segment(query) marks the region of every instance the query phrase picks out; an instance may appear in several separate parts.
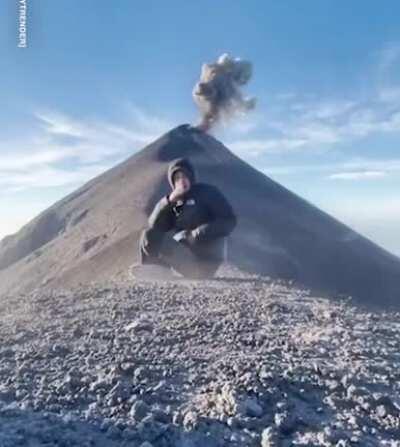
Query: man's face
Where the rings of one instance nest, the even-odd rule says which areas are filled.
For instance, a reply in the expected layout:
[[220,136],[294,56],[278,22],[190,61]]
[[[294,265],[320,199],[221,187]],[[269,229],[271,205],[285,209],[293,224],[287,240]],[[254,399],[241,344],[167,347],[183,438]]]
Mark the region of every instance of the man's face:
[[191,184],[190,180],[183,171],[178,170],[174,175],[174,186],[175,188],[180,187],[185,191],[189,190],[191,186]]

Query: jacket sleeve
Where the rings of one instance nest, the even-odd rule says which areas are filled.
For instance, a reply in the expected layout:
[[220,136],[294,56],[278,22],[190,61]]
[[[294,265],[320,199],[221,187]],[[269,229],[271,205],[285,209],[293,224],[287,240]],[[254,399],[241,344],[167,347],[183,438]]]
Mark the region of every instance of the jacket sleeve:
[[158,202],[154,208],[148,220],[148,224],[150,228],[156,228],[164,232],[170,231],[173,227],[174,223],[174,215],[172,210],[173,204],[168,201],[167,195],[164,195]]
[[215,187],[211,185],[204,198],[208,208],[212,217],[210,221],[200,225],[192,231],[194,237],[196,242],[204,241],[204,242],[219,238],[228,236],[234,229],[237,223],[237,218],[232,207],[224,195]]

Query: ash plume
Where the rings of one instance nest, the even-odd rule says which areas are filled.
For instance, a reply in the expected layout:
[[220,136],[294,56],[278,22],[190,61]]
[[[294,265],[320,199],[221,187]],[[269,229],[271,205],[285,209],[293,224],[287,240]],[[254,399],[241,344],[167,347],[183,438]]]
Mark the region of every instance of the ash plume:
[[203,64],[202,66],[200,79],[196,84],[192,92],[195,103],[198,105],[201,115],[201,121],[197,126],[206,131],[219,121],[228,119],[239,113],[244,113],[255,107],[256,102],[255,98],[245,98],[242,93],[241,88],[248,83],[252,76],[252,66],[251,62],[237,58],[233,58],[225,53],[219,57],[216,62]]

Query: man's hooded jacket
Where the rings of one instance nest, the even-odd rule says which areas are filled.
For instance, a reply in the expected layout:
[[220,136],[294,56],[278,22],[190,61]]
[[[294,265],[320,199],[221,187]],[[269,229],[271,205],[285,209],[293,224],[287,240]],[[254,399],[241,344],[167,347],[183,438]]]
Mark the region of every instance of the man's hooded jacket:
[[170,187],[174,187],[173,180],[174,174],[181,169],[191,181],[191,188],[184,195],[180,201],[173,203],[168,201],[168,194],[163,196],[156,205],[149,218],[149,226],[164,232],[172,231],[191,230],[194,237],[194,243],[192,249],[195,251],[202,246],[210,246],[215,245],[214,253],[221,249],[221,238],[228,236],[233,230],[237,223],[237,218],[230,204],[220,190],[215,185],[197,182],[194,168],[187,158],[179,158],[170,163],[167,174]]

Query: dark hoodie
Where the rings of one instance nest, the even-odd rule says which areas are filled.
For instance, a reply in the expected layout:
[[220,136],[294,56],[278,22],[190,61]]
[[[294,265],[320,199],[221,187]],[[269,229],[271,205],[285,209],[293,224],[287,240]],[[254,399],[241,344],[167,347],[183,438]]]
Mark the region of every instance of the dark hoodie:
[[230,235],[237,223],[237,218],[230,204],[220,190],[214,185],[196,182],[195,170],[187,158],[178,158],[170,163],[167,174],[169,183],[173,189],[173,175],[179,170],[184,171],[191,181],[191,188],[182,198],[181,202],[170,203],[167,194],[163,196],[156,205],[149,218],[149,227],[157,228],[164,232],[172,231],[191,230],[195,240],[192,249],[201,251],[201,246],[206,245],[210,247],[215,242],[215,248],[214,253],[221,251],[221,238]]

